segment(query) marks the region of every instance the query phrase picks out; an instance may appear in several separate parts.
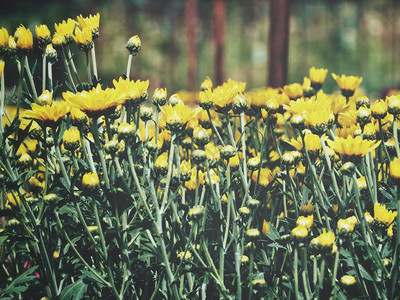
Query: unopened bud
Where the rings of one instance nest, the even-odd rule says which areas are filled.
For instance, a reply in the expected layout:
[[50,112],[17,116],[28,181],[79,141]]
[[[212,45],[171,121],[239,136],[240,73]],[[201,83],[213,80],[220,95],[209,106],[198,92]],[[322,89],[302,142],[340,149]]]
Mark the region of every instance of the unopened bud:
[[138,35],[134,35],[136,36],[132,36],[128,41],[126,45],[126,47],[131,54],[136,55],[141,49],[141,41]]

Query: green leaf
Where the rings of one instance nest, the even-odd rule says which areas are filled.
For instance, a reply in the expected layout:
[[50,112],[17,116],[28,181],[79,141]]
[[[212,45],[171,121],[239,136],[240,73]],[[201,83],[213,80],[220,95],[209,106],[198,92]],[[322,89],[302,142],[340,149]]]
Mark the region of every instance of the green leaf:
[[3,299],[8,297],[12,297],[13,299],[13,295],[19,295],[24,292],[29,288],[29,286],[28,282],[29,282],[36,279],[36,278],[33,274],[39,266],[34,266],[24,272],[12,281],[0,294],[0,298]]
[[60,296],[60,300],[74,300],[83,299],[83,297],[87,290],[87,284],[84,283],[82,279],[79,279],[79,280],[71,284],[64,288]]
[[86,279],[96,283],[99,287],[103,287],[106,286],[97,276],[90,271],[88,270],[83,270],[82,272],[83,278],[82,276],[82,280],[84,280]]
[[0,247],[4,242],[5,241],[9,238],[8,237],[7,235],[3,236],[0,236]]
[[374,279],[372,277],[363,266],[362,264],[359,264],[359,267],[361,275],[363,278],[369,281],[374,281]]
[[271,224],[269,224],[270,233],[268,233],[265,235],[273,241],[275,241],[281,239],[281,237],[279,233],[275,227]]

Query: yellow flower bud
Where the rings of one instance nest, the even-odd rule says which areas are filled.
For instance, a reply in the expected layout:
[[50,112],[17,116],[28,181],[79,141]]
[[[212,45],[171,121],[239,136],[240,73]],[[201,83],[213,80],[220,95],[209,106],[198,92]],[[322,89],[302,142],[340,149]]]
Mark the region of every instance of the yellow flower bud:
[[202,91],[211,89],[213,88],[213,84],[210,78],[210,77],[207,76],[202,83],[201,82],[200,88]]
[[386,98],[387,103],[388,107],[388,112],[393,115],[398,116],[396,115],[400,114],[400,100],[399,96],[392,95],[392,96]]
[[65,149],[70,151],[74,151],[78,149],[80,145],[80,133],[78,129],[74,127],[71,127],[71,128],[65,131],[63,137],[63,141]]
[[53,102],[52,93],[50,91],[46,90],[44,90],[40,96],[36,99],[36,103],[40,105],[40,106],[51,105]]
[[152,102],[155,106],[162,106],[166,104],[167,98],[167,92],[166,88],[157,88],[154,93],[153,95]]
[[167,173],[168,169],[168,154],[167,152],[163,152],[156,160],[154,166],[156,171],[161,174],[164,175]]
[[356,280],[354,276],[350,275],[345,275],[341,277],[340,281],[342,285],[347,286],[351,286],[356,284]]
[[54,203],[59,199],[57,195],[53,193],[52,193],[45,195],[43,198],[43,200],[44,202],[49,204]]
[[250,228],[252,229],[248,229],[246,232],[247,237],[249,237],[251,239],[255,239],[259,237],[260,236],[260,232],[259,230],[255,228]]
[[129,139],[134,137],[135,135],[135,130],[133,125],[128,123],[121,123],[118,127],[118,138],[121,139]]
[[312,227],[314,220],[314,216],[311,214],[306,217],[304,216],[299,216],[296,222],[297,225],[299,226],[303,226],[309,229]]
[[141,41],[138,35],[135,35],[130,38],[129,39],[126,45],[126,47],[131,54],[136,55],[141,49]]
[[388,109],[387,102],[381,99],[380,100],[376,100],[372,105],[371,108],[371,112],[372,116],[376,119],[382,119],[386,116]]
[[200,218],[204,213],[205,209],[205,207],[201,205],[202,206],[198,205],[199,206],[195,206],[189,209],[188,215],[190,219],[196,220]]
[[178,252],[177,257],[181,260],[189,260],[193,257],[192,256],[191,252],[187,251],[185,252],[183,251],[179,253]]
[[90,191],[90,190],[94,190],[97,189],[100,183],[100,181],[97,173],[88,172],[87,174],[86,172],[82,178],[82,184],[83,188],[84,188]]
[[307,227],[306,227],[302,225],[298,225],[298,226],[292,229],[291,234],[291,235],[295,240],[300,241],[305,240],[308,236],[308,231]]

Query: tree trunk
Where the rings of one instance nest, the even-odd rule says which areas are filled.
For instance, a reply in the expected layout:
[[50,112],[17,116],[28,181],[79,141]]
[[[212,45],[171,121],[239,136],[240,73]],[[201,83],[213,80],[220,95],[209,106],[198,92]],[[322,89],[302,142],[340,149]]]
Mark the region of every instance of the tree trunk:
[[273,87],[279,87],[284,85],[287,83],[288,67],[288,57],[289,35],[289,0],[269,0],[269,15],[270,23],[268,45],[268,68],[267,85]]
[[225,43],[226,21],[226,6],[224,0],[214,0],[213,6],[214,30],[214,36],[213,34],[214,42],[214,82],[218,85],[222,84],[225,79],[225,65],[224,61],[225,57]]
[[197,28],[198,24],[197,11],[197,0],[187,0],[185,10],[185,17],[187,40],[187,84],[188,90],[193,91],[197,90],[197,82],[198,60],[198,39]]

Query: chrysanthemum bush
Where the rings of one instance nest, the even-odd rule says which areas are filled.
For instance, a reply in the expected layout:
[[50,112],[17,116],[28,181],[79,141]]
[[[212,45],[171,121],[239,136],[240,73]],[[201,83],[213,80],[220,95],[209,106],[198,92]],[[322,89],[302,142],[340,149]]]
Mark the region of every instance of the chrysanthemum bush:
[[[54,36],[45,25],[36,27],[36,40],[29,29],[21,26],[10,36],[5,28],[0,29],[1,73],[0,114],[1,223],[0,242],[0,298],[5,299],[19,298],[78,299],[206,299],[288,299],[362,298],[395,299],[399,292],[399,255],[400,247],[399,214],[400,155],[398,137],[400,98],[394,95],[372,102],[358,88],[363,79],[359,77],[332,74],[341,91],[330,95],[324,93],[322,89],[328,70],[312,68],[302,84],[295,83],[278,89],[268,88],[246,91],[246,83],[230,80],[216,87],[208,77],[201,85],[201,92],[168,95],[166,88],[158,88],[149,97],[148,80],[130,80],[132,59],[141,49],[140,38],[134,35],[126,44],[128,60],[126,72],[121,76],[117,74],[112,86],[102,84],[96,67],[95,38],[99,36],[99,14],[56,23]],[[6,90],[4,64],[18,68],[19,76],[14,88]],[[53,64],[58,59],[62,60],[66,82],[52,82]],[[43,58],[33,69],[28,54],[33,47],[42,48]],[[85,55],[87,64],[85,74],[78,74],[74,61],[77,55]]]

